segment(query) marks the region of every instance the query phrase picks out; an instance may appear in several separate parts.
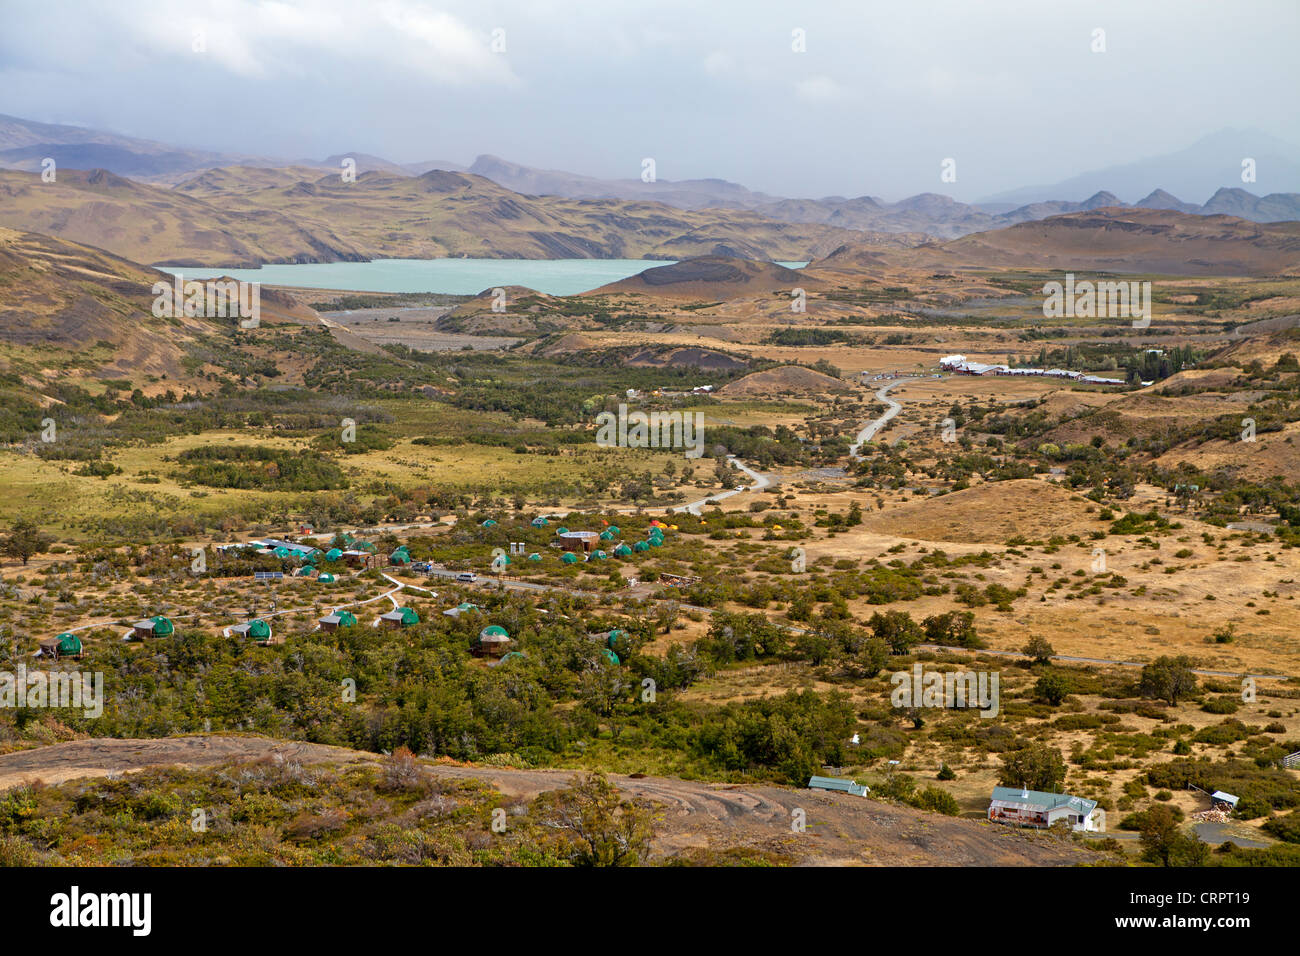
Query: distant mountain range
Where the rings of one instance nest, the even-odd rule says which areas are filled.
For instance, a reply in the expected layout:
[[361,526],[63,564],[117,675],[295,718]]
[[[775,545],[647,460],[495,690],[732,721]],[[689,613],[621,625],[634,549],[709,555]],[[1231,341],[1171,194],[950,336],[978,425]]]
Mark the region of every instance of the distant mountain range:
[[681,210],[655,202],[595,201],[519,194],[474,174],[434,169],[417,177],[378,171],[361,172],[353,182],[306,167],[267,168],[247,166],[209,169],[174,187],[144,183],[101,170],[59,169],[56,182],[46,184],[37,173],[0,169],[0,226],[42,233],[106,250],[139,263],[215,267],[256,267],[264,263],[358,261],[379,258],[621,258],[680,259],[704,254],[760,260],[805,260],[823,256],[847,242],[875,241],[887,245],[923,242],[924,234],[875,236],[826,225],[779,221],[744,210]]
[[[1241,159],[1255,159],[1260,182],[1285,184],[1300,189],[1300,166],[1292,158],[1296,148],[1260,133],[1227,130],[1211,135],[1180,152],[1077,176],[1051,186],[1028,187],[990,197],[984,203],[964,203],[941,194],[923,193],[893,203],[871,196],[806,199],[775,197],[720,179],[644,182],[639,179],[608,179],[530,167],[485,154],[466,167],[444,159],[402,164],[364,153],[341,153],[322,160],[294,160],[187,149],[85,128],[37,123],[0,115],[0,168],[38,172],[45,157],[53,158],[61,170],[98,169],[161,186],[175,186],[193,195],[221,180],[221,193],[247,194],[273,186],[287,186],[339,171],[345,160],[355,161],[357,174],[374,173],[392,179],[421,177],[435,170],[472,174],[526,197],[658,203],[680,210],[747,212],[773,222],[880,233],[923,233],[943,240],[1068,213],[1131,205],[1120,197],[1143,195],[1131,206],[1204,215],[1225,214],[1258,222],[1300,221],[1300,192],[1273,192],[1263,196],[1223,183],[1239,180]],[[739,236],[724,228],[717,245],[701,242],[696,252],[761,252],[763,241],[744,247]],[[708,221],[694,218],[690,227],[707,229]],[[1180,197],[1206,195],[1209,199],[1200,204]],[[592,248],[607,250],[618,244],[595,242]]]
[[[977,203],[990,211],[1001,212],[1032,203],[1049,200],[1081,201],[1097,192],[1108,190],[1130,201],[1157,191],[1166,191],[1179,196],[1194,197],[1211,195],[1223,187],[1248,187],[1260,193],[1290,193],[1300,191],[1300,148],[1258,131],[1225,129],[1209,135],[1180,151],[1084,173],[1053,184],[1024,187],[990,196]],[[1254,160],[1255,183],[1242,182],[1242,162],[1247,159]]]

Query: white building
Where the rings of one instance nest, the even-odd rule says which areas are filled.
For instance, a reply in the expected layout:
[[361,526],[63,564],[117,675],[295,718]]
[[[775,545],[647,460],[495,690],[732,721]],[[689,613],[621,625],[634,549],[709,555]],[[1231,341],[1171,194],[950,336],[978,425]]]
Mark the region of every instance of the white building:
[[1046,828],[1061,820],[1066,820],[1074,831],[1105,832],[1105,812],[1094,801],[1070,795],[999,786],[994,788],[988,814],[989,821],[1005,824]]

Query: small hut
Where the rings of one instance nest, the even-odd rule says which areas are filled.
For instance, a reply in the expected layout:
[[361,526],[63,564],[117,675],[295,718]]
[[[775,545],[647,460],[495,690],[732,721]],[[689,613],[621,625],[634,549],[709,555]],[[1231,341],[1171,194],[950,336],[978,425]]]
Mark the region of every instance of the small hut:
[[593,531],[565,531],[558,532],[558,544],[567,552],[591,552],[599,539],[597,533]]
[[502,627],[498,625],[489,625],[481,630],[474,651],[477,655],[501,656],[511,642],[508,632]]
[[174,625],[170,620],[161,615],[135,622],[130,636],[133,639],[144,639],[150,637],[162,637],[169,636],[174,633]]
[[62,657],[71,657],[80,659],[83,655],[83,645],[77,634],[66,632],[54,637],[42,639],[39,645],[41,657],[56,660]]
[[272,634],[270,625],[265,619],[255,619],[248,622],[232,626],[229,633],[233,636],[246,638],[264,646],[270,642]]
[[325,616],[319,619],[320,629],[324,631],[332,631],[356,626],[357,620],[355,615],[348,611],[342,610]]
[[401,628],[411,626],[419,623],[418,614],[411,607],[395,608],[394,610],[380,616],[382,626],[390,628]]

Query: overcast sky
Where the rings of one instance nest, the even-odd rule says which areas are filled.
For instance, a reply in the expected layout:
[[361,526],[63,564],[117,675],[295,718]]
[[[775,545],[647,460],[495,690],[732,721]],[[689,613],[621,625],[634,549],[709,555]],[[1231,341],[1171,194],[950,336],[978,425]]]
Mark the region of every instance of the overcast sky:
[[[484,152],[525,164],[607,177],[637,178],[643,157],[654,157],[659,179],[718,177],[784,196],[903,195],[932,190],[970,201],[1015,186],[1054,182],[1087,170],[1172,152],[1223,128],[1253,129],[1299,144],[1300,0],[1089,0],[844,0],[660,0],[581,2],[570,0],[301,0],[281,3],[256,0],[42,0],[36,4],[0,0],[0,112],[47,122],[72,123],[187,146],[292,158],[364,151],[402,162],[440,158],[465,163]],[[941,162],[956,159],[957,182],[941,181]],[[807,52],[796,52],[795,30],[802,30]]]

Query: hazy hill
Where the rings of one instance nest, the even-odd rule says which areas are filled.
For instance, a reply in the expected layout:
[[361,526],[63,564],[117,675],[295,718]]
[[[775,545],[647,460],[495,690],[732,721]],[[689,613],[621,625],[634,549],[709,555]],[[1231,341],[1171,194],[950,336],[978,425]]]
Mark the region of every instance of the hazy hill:
[[[1088,212],[1073,213],[920,247],[907,254],[918,267],[946,267],[1039,268],[1078,272],[1156,273],[1183,275],[1255,275],[1300,274],[1300,223],[1261,224],[1227,216],[1190,215],[1173,211],[1130,208],[1105,208]],[[842,259],[853,254],[853,249],[837,253]]]
[[0,114],[0,167],[39,172],[44,157],[53,157],[59,169],[109,169],[120,175],[143,177],[164,176],[257,159],[239,154],[186,149],[158,142],[83,127],[43,123]]
[[813,289],[823,287],[818,280],[801,272],[772,263],[725,256],[702,256],[688,259],[672,264],[650,268],[630,277],[594,290],[591,294],[634,293],[650,294],[661,297],[714,300],[790,289],[794,287]]
[[648,183],[638,178],[612,180],[555,170],[542,170],[515,163],[490,155],[480,155],[467,171],[482,176],[515,191],[531,195],[549,195],[570,198],[639,200],[659,202],[682,209],[717,208],[753,209],[775,198],[722,179],[672,181],[661,179]]
[[318,262],[387,257],[431,258],[458,256],[509,258],[682,258],[702,254],[725,254],[798,261],[825,255],[855,234],[829,226],[779,222],[746,212],[725,210],[685,211],[655,203],[522,196],[479,176],[436,169],[419,176],[370,171],[345,184],[340,176],[301,169],[212,169],[172,190],[143,184],[103,171],[60,170],[56,183],[43,183],[38,175],[0,170],[0,225],[36,230],[104,248],[137,261],[172,265],[255,266],[261,262]]
[[59,169],[56,182],[44,183],[38,174],[0,170],[0,226],[44,233],[104,249],[140,263],[253,267],[261,263],[354,260],[364,257],[357,249],[318,220],[292,219],[277,211],[253,208],[232,210],[229,195],[213,193],[211,203],[174,190],[143,184],[102,170],[84,171]]

